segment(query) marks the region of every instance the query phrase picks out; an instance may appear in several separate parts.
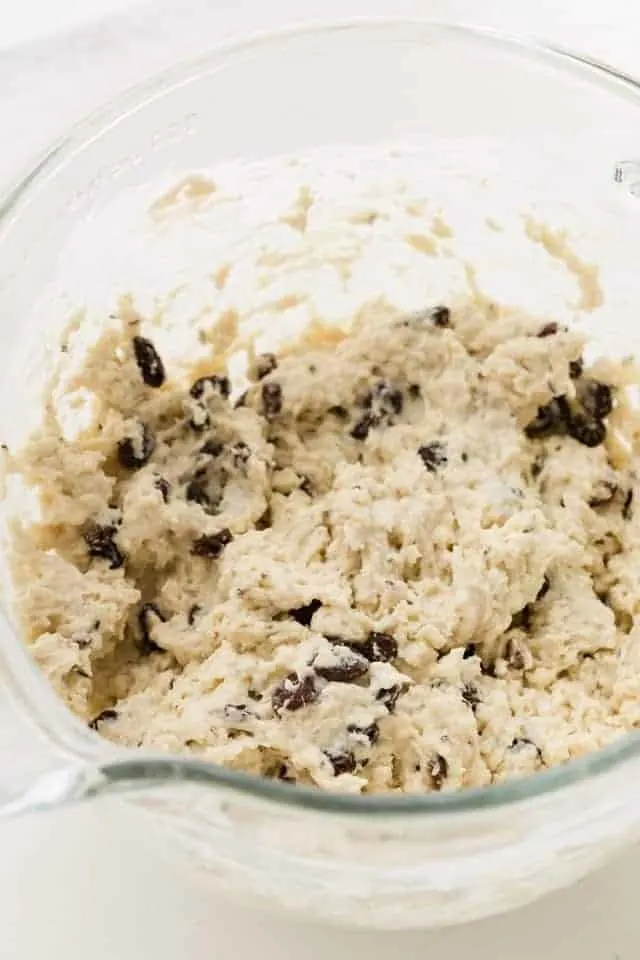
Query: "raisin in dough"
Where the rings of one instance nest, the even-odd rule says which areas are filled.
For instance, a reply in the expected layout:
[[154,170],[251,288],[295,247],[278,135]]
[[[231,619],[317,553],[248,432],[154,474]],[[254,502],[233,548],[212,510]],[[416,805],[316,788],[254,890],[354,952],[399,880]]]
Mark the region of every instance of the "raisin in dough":
[[93,422],[73,439],[65,439],[50,402],[42,426],[9,467],[41,496],[39,522],[15,527],[12,562],[20,623],[34,656],[72,710],[104,736],[120,744],[196,755],[231,768],[347,793],[420,792],[483,785],[558,764],[608,743],[640,723],[640,634],[634,622],[639,603],[640,519],[634,510],[633,418],[625,398],[623,371],[611,365],[584,369],[582,337],[548,322],[477,300],[406,316],[379,302],[365,306],[344,338],[305,339],[279,356],[257,357],[247,393],[235,398],[219,359],[185,383],[171,378],[153,344],[128,322],[111,324],[88,354],[71,387],[93,394]]

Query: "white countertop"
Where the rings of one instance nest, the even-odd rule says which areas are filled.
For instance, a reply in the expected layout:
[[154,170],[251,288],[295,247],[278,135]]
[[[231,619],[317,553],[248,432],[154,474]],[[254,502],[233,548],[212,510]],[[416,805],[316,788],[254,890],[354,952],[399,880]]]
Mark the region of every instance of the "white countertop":
[[[460,960],[637,960],[640,950],[640,914],[636,908],[640,850],[630,850],[619,861],[579,885],[517,913],[460,928],[434,932],[387,935],[344,932],[286,921],[272,920],[213,898],[168,865],[122,813],[103,805],[88,806],[0,825],[0,957],[4,960],[126,960],[183,960],[244,960],[257,954],[264,960],[299,957],[310,960],[331,955],[335,960],[367,954],[368,959],[443,957]],[[640,73],[640,7],[628,0],[485,0],[481,7],[472,0],[271,0],[158,0],[151,6],[130,0],[96,0],[88,15],[88,0],[58,0],[41,19],[42,0],[25,0],[12,8],[12,21],[4,30],[0,8],[0,120],[3,132],[0,153],[0,181],[12,175],[60,130],[118,90],[164,66],[204,50],[223,37],[296,20],[336,19],[351,15],[400,14],[483,23],[510,31],[532,33],[606,60],[630,72]],[[54,33],[57,25],[82,24],[71,34]],[[113,17],[95,20],[113,9]]]

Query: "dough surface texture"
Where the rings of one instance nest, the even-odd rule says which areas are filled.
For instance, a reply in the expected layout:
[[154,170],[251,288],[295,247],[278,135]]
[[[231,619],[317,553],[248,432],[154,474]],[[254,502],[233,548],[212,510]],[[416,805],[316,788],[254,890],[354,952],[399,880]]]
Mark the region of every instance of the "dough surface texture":
[[474,298],[408,315],[380,300],[364,304],[349,333],[313,330],[277,355],[253,356],[246,394],[233,393],[220,357],[182,377],[170,374],[130,308],[108,323],[65,391],[91,397],[91,416],[83,428],[67,438],[50,402],[41,427],[8,466],[39,499],[39,518],[13,527],[12,564],[19,624],[35,658],[71,709],[104,736],[123,745],[196,755],[235,769],[346,793],[420,792],[486,785],[565,762],[611,742],[640,723],[640,634],[635,622],[640,600],[640,520],[635,511],[634,419],[624,394],[629,373],[611,364],[584,365],[582,337],[554,323]]

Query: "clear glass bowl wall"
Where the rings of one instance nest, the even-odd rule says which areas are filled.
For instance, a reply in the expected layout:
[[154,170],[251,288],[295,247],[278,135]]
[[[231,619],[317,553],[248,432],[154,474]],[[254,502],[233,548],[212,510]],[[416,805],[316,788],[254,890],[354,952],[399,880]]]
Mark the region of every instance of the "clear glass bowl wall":
[[[90,231],[93,218],[131,188],[238,157],[255,159],[323,147],[428,138],[434,149],[433,198],[459,176],[471,217],[499,214],[514,224],[526,213],[569,229],[586,259],[600,263],[605,307],[581,318],[563,295],[556,303],[558,315],[580,325],[611,355],[637,352],[639,200],[632,195],[634,149],[640,155],[640,95],[633,82],[563,54],[463,28],[414,23],[377,23],[293,31],[227,47],[135,90],[77,128],[16,189],[0,211],[0,354],[3,366],[0,411],[2,439],[16,444],[26,431],[38,376],[35,359],[64,323],[68,303],[51,300],[65,245],[79,225]],[[334,922],[395,928],[460,922],[519,905],[588,871],[640,831],[638,742],[634,736],[582,762],[507,785],[454,796],[342,798],[255,780],[185,759],[140,758],[100,742],[54,702],[8,624],[1,635],[6,682],[18,695],[23,717],[36,720],[57,763],[74,763],[88,772],[82,790],[72,777],[56,801],[113,793],[178,856],[230,893]],[[510,254],[507,230],[502,254],[484,266],[483,282],[501,289],[511,276],[519,279],[512,296],[529,306],[538,284]],[[90,243],[76,284],[81,289],[87,264],[100,273],[98,237],[94,263]],[[67,265],[66,286],[73,296],[74,278]],[[35,789],[32,805],[44,805]]]

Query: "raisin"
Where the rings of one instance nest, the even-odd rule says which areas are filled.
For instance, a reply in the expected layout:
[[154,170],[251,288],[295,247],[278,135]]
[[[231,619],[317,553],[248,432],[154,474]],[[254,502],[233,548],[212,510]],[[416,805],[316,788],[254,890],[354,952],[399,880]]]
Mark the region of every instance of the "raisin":
[[119,442],[117,449],[118,459],[121,465],[126,468],[132,470],[139,469],[145,465],[149,460],[155,448],[155,439],[147,424],[142,424],[142,437],[138,441],[128,437]]
[[312,498],[314,494],[314,490],[313,485],[309,477],[303,476],[300,484],[299,489],[306,494]]
[[619,489],[616,483],[608,481],[604,481],[602,485],[602,495],[591,498],[588,502],[590,507],[595,509],[601,507],[611,504]]
[[272,525],[273,520],[271,507],[268,505],[263,513],[255,522],[255,529],[259,531],[263,531],[270,528]]
[[140,371],[144,383],[151,387],[158,388],[166,381],[164,365],[152,342],[144,337],[137,336],[133,338],[133,346],[136,362]]
[[533,604],[526,604],[520,611],[514,614],[510,625],[510,629],[517,628],[526,631],[530,630],[533,611]]
[[209,438],[200,448],[198,453],[215,458],[221,455],[224,449],[223,444],[213,438]]
[[233,465],[237,468],[241,468],[246,465],[251,455],[251,451],[247,444],[243,441],[239,441],[230,448],[230,454]]
[[362,727],[355,724],[349,724],[347,727],[347,732],[356,736],[366,738],[371,745],[375,744],[379,741],[380,732],[378,723],[375,721],[365,727]]
[[430,314],[430,318],[434,326],[441,328],[449,327],[451,317],[450,308],[440,305],[432,309]]
[[328,681],[343,683],[351,683],[367,674],[369,667],[369,662],[365,657],[345,647],[341,653],[336,652],[336,662],[330,666],[314,665],[314,669],[317,675]]
[[355,424],[349,433],[355,440],[365,440],[369,433],[370,429],[376,425],[377,419],[370,413],[365,413]]
[[260,380],[277,368],[277,357],[272,353],[265,353],[257,356],[254,362],[254,371],[256,380]]
[[546,574],[543,579],[543,582],[536,596],[536,602],[542,600],[546,596],[550,589],[551,585],[550,580]]
[[244,704],[225,704],[223,711],[225,720],[230,723],[241,724],[245,723],[250,720],[255,718],[255,714]]
[[84,679],[90,679],[90,675],[83,669],[79,665],[74,664],[71,668],[70,673],[73,675],[78,676]]
[[255,702],[259,702],[262,698],[262,694],[254,689],[249,688],[247,692],[248,697]]
[[104,559],[108,561],[111,569],[116,569],[122,566],[124,562],[124,558],[114,539],[115,531],[115,527],[110,525],[108,526],[96,526],[85,532],[83,536],[88,548],[89,556]]
[[545,464],[545,457],[538,455],[534,460],[531,466],[531,473],[532,479],[537,479],[541,474]]
[[556,322],[551,322],[544,325],[537,335],[538,338],[545,338],[554,335],[558,333],[559,327]]
[[392,385],[384,380],[380,380],[374,386],[365,396],[362,401],[362,406],[369,410],[373,410],[375,414],[387,417],[395,414],[399,414],[403,411],[404,401],[402,391]]
[[525,737],[515,737],[509,746],[509,749],[514,750],[522,749],[528,747],[532,747],[535,749],[539,759],[542,760],[542,750],[532,741]]
[[309,603],[297,608],[293,608],[288,611],[288,615],[301,625],[306,627],[310,627],[313,616],[317,610],[319,610],[322,605],[321,601],[314,599]]
[[190,395],[195,399],[202,399],[205,395],[207,387],[210,387],[212,391],[218,393],[225,399],[229,397],[231,390],[230,382],[228,376],[213,374],[214,375],[204,376],[197,379],[190,388]]
[[402,412],[404,405],[404,400],[402,392],[396,388],[392,388],[384,393],[384,403],[391,408],[391,412],[395,414],[399,414]]
[[295,777],[291,775],[286,764],[281,763],[271,771],[267,772],[267,775],[281,782],[286,783],[295,784],[296,781]]
[[597,420],[601,420],[610,414],[613,408],[613,397],[611,387],[598,381],[588,379],[582,381],[577,392],[578,399],[586,413]]
[[349,415],[347,409],[342,405],[334,405],[329,407],[327,412],[338,419],[343,421],[347,420]]
[[400,695],[403,693],[403,689],[398,685],[394,685],[389,688],[380,688],[376,694],[376,700],[384,705],[387,709],[389,713],[393,713]]
[[435,754],[427,764],[427,770],[431,778],[434,789],[439,790],[441,789],[448,775],[448,763],[445,757],[439,754]]
[[292,673],[279,684],[275,688],[272,693],[272,703],[274,711],[278,714],[284,710],[292,712],[312,703],[319,697],[319,691],[315,685],[314,678],[310,675],[301,678],[297,673]]
[[353,752],[340,750],[338,751],[328,750],[323,752],[332,765],[335,777],[347,773],[353,773],[356,768],[356,760]]
[[205,558],[210,558],[214,559],[219,557],[225,546],[229,544],[233,538],[231,531],[227,528],[224,529],[215,534],[201,536],[194,541],[192,545],[191,551],[193,555]]
[[461,697],[464,703],[468,705],[471,709],[473,713],[481,701],[477,687],[472,683],[468,683],[463,686],[461,693]]
[[202,609],[199,604],[193,604],[189,609],[187,616],[187,621],[190,626],[193,626],[195,622],[196,616],[200,613]]
[[448,460],[445,445],[438,440],[433,442],[419,447],[417,452],[429,472],[435,473],[438,468],[446,464]]
[[584,368],[584,360],[581,358],[577,358],[579,359],[569,362],[569,374],[570,378],[574,380],[579,379],[582,375]]
[[159,477],[154,480],[154,487],[161,493],[162,499],[166,505],[168,503],[171,487],[169,481],[162,477]]
[[580,414],[576,414],[572,418],[569,424],[569,433],[571,437],[580,443],[588,447],[593,448],[602,444],[606,436],[606,428],[604,423],[599,420],[594,420]]
[[187,484],[185,488],[185,497],[187,501],[196,503],[205,508],[212,508],[212,502],[207,489],[207,482],[206,477],[198,476],[191,479]]
[[282,387],[278,382],[269,382],[263,383],[261,391],[262,409],[264,416],[268,418],[275,416],[281,412],[283,403]]
[[525,435],[530,439],[542,438],[554,434],[562,435],[566,432],[571,420],[570,408],[565,396],[561,395],[552,399],[549,404],[539,407],[536,417],[524,428]]
[[622,516],[625,521],[631,519],[632,513],[632,508],[634,496],[634,492],[633,489],[630,489],[627,494],[622,508]]
[[148,655],[152,653],[162,651],[162,648],[152,639],[150,631],[151,627],[151,622],[154,617],[161,622],[166,622],[166,618],[154,603],[144,603],[140,609],[138,615],[138,622],[140,630],[140,652],[144,655]]
[[398,654],[398,648],[396,640],[389,634],[380,632],[371,632],[364,643],[355,647],[369,662],[388,662],[396,658]]
[[469,659],[472,657],[477,656],[477,649],[475,644],[469,642],[464,648],[462,656],[462,659]]
[[117,711],[111,708],[107,708],[102,711],[87,724],[92,729],[97,731],[100,723],[104,721],[112,721],[117,719],[118,715]]
[[416,383],[411,383],[408,388],[408,392],[411,399],[419,399],[421,395],[421,390],[420,385]]

